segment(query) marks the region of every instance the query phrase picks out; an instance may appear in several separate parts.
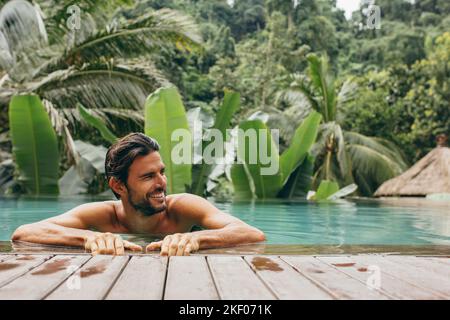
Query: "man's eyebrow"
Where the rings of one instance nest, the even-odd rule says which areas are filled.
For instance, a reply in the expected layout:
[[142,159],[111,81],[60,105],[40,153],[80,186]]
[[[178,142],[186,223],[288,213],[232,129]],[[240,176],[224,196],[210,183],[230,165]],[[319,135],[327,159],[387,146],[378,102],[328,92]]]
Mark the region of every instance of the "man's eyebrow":
[[[139,178],[145,177],[155,173],[157,170],[153,171],[149,171],[140,175],[139,174]],[[160,170],[164,170],[165,168],[165,166],[162,166]]]
[[140,177],[144,177],[155,173],[155,171],[151,171],[144,173],[138,176]]

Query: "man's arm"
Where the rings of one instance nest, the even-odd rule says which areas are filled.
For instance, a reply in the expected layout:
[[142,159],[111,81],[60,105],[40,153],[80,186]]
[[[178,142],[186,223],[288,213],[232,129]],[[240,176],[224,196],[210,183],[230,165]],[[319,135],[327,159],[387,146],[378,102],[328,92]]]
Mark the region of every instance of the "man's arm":
[[113,235],[109,233],[96,232],[87,229],[94,228],[101,231],[112,228],[112,217],[115,209],[112,202],[99,202],[97,203],[90,203],[81,205],[65,213],[58,216],[34,223],[20,226],[13,234],[11,240],[16,241],[22,241],[50,245],[56,245],[82,247],[94,253],[120,254],[124,249],[120,247],[129,247],[138,250],[138,246],[126,241],[122,241],[119,236]]
[[200,249],[218,247],[227,247],[239,244],[260,242],[265,240],[265,236],[263,232],[230,215],[223,212],[203,198],[190,194],[184,194],[179,196],[171,209],[176,214],[183,219],[187,219],[194,224],[198,225],[209,230],[196,231],[191,233],[177,234],[167,236],[162,241],[154,242],[147,246],[147,251],[149,251],[161,249],[161,255],[185,255]]

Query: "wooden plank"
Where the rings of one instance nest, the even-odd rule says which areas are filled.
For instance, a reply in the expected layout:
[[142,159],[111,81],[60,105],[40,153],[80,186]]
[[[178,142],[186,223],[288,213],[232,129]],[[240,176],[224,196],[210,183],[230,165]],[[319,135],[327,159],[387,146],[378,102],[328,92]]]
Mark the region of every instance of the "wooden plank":
[[323,288],[327,289],[330,292],[338,299],[388,299],[387,296],[377,291],[372,289],[364,283],[342,272],[311,256],[285,256],[280,257],[308,278],[314,281]]
[[[380,269],[380,285],[379,290],[383,293],[395,299],[428,299],[426,300],[435,299],[440,299],[441,297],[437,295],[432,291],[424,289],[409,283],[401,279],[394,277]],[[327,256],[316,257],[322,261],[335,268],[364,283],[370,282],[370,277],[374,275],[375,270],[370,270],[369,265],[365,264],[359,264],[351,257],[339,256],[325,257]]]
[[423,270],[404,263],[398,263],[387,259],[383,256],[377,255],[358,255],[352,257],[357,263],[362,264],[371,265],[379,268],[385,273],[419,287],[433,292],[442,298],[450,298],[450,280],[431,272],[427,272]]
[[133,256],[109,293],[106,299],[111,300],[121,299],[134,300],[161,300],[163,296],[164,284],[167,268],[167,257],[156,256]]
[[75,286],[68,281],[69,279],[65,281],[54,291],[45,299],[52,300],[68,300],[77,299],[96,300],[103,299],[129,260],[129,256],[120,256],[96,255],[85,264],[75,275],[79,276],[79,287]]
[[386,256],[386,259],[391,260],[395,262],[408,264],[408,265],[423,269],[423,271],[431,272],[442,276],[450,280],[450,264],[446,266],[431,259],[420,258],[413,256]]
[[258,257],[246,256],[244,258],[250,266],[263,280],[279,299],[290,300],[318,300],[316,299],[327,300],[332,299],[332,296],[320,288],[289,265],[277,257],[271,256]]
[[0,263],[0,288],[38,266],[44,262],[52,257],[52,255],[41,255],[37,256],[31,255],[17,255],[12,258]]
[[47,295],[74,272],[91,257],[85,256],[55,256],[27,273],[6,285],[0,288],[0,300],[8,300],[23,299],[21,300],[41,299]]
[[209,266],[220,297],[222,299],[227,300],[231,299],[238,300],[256,300],[265,299],[270,300],[275,299],[275,297],[243,259],[242,257],[234,256],[208,256],[207,261]]
[[204,256],[186,256],[180,257],[175,256],[170,257],[164,298],[166,300],[181,300],[185,299],[194,300],[215,300],[219,299],[217,291]]
[[442,265],[444,265],[448,267],[450,267],[450,257],[446,257],[448,256],[444,257],[419,257],[421,258],[433,261]]
[[7,254],[1,254],[0,257],[0,262],[2,262],[13,258],[17,255]]

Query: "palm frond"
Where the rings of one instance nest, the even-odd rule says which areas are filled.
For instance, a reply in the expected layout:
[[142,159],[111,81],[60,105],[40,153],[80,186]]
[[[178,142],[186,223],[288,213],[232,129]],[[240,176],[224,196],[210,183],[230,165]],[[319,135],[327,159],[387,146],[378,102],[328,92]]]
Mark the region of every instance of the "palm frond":
[[57,69],[64,68],[72,64],[80,65],[86,62],[91,62],[96,61],[100,58],[130,58],[145,55],[150,55],[156,52],[161,52],[172,46],[184,50],[190,50],[194,48],[199,48],[201,38],[195,22],[191,18],[176,11],[167,9],[154,11],[131,21],[127,20],[119,23],[108,26],[103,30],[94,34],[83,42],[76,45],[65,52],[62,57],[57,60],[49,63],[47,71],[52,71]]
[[304,81],[299,75],[293,74],[295,75],[291,75],[292,81],[290,88],[279,91],[276,95],[275,104],[285,103],[289,106],[284,111],[280,111],[274,108],[270,115],[268,123],[270,128],[278,129],[280,132],[280,137],[286,142],[291,141],[292,137],[301,121],[310,113],[313,103],[315,106],[315,101],[310,101],[307,95],[298,89],[298,85]]
[[365,145],[353,144],[347,144],[347,150],[352,160],[353,170],[356,181],[360,180],[360,177],[365,177],[366,181],[370,180],[375,184],[372,189],[375,189],[385,181],[394,177],[401,173],[401,169],[395,161],[389,157]]
[[336,102],[337,110],[341,110],[341,107],[355,98],[357,91],[358,85],[351,79],[347,79],[342,85],[339,91]]
[[330,137],[334,140],[333,144],[334,148],[332,151],[332,155],[333,167],[331,168],[333,172],[328,172],[342,184],[348,184],[353,182],[352,171],[352,162],[347,152],[346,145],[347,142],[345,138],[344,134],[340,125],[333,121],[320,125],[317,139],[311,150],[311,154],[315,157],[325,156],[327,149],[327,141]]
[[102,108],[104,109],[95,110],[98,114],[102,113],[106,116],[110,115],[119,118],[123,120],[130,120],[132,121],[143,125],[144,123],[144,114],[140,111],[131,110],[127,109],[113,108]]
[[44,99],[43,104],[48,114],[53,127],[59,136],[63,137],[64,141],[64,145],[68,155],[68,158],[72,160],[75,164],[79,164],[80,157],[76,149],[74,141],[68,127],[68,122],[65,118],[55,106],[49,101]]
[[292,106],[297,106],[301,108],[306,108],[306,102],[308,102],[310,108],[312,108],[318,112],[322,113],[319,102],[316,97],[313,89],[309,84],[308,80],[303,75],[295,74],[290,75],[291,82],[288,88],[277,93],[275,102],[277,103],[284,102]]
[[401,152],[394,144],[386,140],[379,138],[368,137],[358,133],[354,132],[344,132],[345,138],[348,144],[361,145],[365,146],[389,158],[396,163],[396,167],[398,168],[397,175],[407,169],[407,165]]
[[[68,27],[68,18],[77,12],[70,10],[76,6],[75,9],[79,8],[81,27],[83,29],[82,33],[86,33],[89,26],[92,26],[92,20],[94,21],[97,28],[103,28],[107,23],[112,14],[112,10],[117,7],[126,4],[130,4],[131,1],[127,0],[110,0],[106,1],[90,0],[61,0],[57,1],[51,0],[41,0],[39,3],[41,8],[45,15],[45,23],[49,37],[50,43],[61,43],[65,44],[65,35],[72,33],[72,31]],[[80,33],[76,36],[79,37]]]
[[54,72],[45,77],[38,82],[30,85],[29,89],[62,108],[75,108],[77,103],[81,103],[88,108],[123,108],[127,109],[140,110],[144,104],[146,97],[157,88],[167,83],[163,76],[152,65],[142,66],[135,65],[105,64],[98,63],[98,64],[85,65],[80,69],[72,67],[68,69]]
[[0,56],[0,67],[8,72],[11,78],[16,78],[17,72],[12,73],[10,71],[20,60],[22,73],[17,78],[22,80],[26,74],[42,63],[42,58],[33,53],[47,45],[47,34],[39,7],[24,0],[15,0],[7,3],[0,9],[0,50],[2,53]]

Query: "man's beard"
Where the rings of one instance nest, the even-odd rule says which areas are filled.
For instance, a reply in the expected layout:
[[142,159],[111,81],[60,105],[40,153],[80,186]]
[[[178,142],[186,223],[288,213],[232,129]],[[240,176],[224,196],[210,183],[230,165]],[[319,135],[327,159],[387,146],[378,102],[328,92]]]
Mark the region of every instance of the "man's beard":
[[[134,202],[132,199],[132,195],[135,193],[127,186],[128,194],[128,200],[132,207],[136,210],[140,212],[145,216],[151,216],[161,212],[165,210],[167,207],[165,203],[160,206],[161,207],[156,207],[152,206],[150,202],[149,203],[148,198],[144,198],[144,199],[138,202]],[[158,192],[163,191],[162,189],[158,189],[154,192]],[[167,194],[165,190],[164,189],[164,196],[165,198]]]

